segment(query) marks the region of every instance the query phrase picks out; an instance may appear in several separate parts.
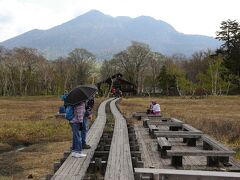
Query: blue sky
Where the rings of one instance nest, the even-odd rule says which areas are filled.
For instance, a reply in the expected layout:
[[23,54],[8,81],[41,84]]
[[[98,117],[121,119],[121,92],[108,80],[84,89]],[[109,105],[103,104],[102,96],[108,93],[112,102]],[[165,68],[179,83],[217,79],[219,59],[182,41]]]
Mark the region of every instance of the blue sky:
[[97,9],[105,14],[113,16],[125,16],[136,17],[142,15],[150,16],[156,19],[159,19],[167,22],[180,32],[187,34],[197,34],[206,35],[214,37],[216,32],[219,28],[221,21],[229,19],[240,21],[240,13],[239,9],[240,5],[240,0],[0,0],[0,42],[18,35],[33,29],[48,29],[52,27],[63,23],[93,9]]

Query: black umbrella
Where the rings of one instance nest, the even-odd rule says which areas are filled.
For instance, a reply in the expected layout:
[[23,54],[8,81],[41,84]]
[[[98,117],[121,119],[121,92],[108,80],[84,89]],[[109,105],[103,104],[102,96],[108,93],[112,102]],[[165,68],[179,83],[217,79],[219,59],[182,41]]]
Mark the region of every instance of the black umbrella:
[[81,85],[77,87],[72,90],[71,91],[67,97],[66,100],[66,104],[69,105],[76,105],[80,103],[85,101],[95,94],[98,90],[96,86],[94,85]]

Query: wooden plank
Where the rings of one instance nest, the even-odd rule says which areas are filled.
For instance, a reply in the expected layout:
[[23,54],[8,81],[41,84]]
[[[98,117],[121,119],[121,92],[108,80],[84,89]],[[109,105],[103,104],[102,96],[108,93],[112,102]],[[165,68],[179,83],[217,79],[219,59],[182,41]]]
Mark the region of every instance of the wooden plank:
[[137,178],[135,179],[140,180],[141,180],[141,175],[146,174],[152,175],[155,174],[159,174],[162,180],[163,179],[174,180],[179,179],[190,180],[235,180],[240,179],[240,173],[228,172],[219,172],[209,171],[189,170],[178,170],[162,169],[142,168],[134,168],[135,174]]
[[108,161],[106,169],[105,178],[103,179],[108,180],[122,180],[120,179],[129,180],[134,180],[134,176],[131,158],[129,141],[126,121],[122,115],[117,108],[115,103],[119,99],[115,99],[117,100],[112,101],[110,105],[111,111],[114,117],[115,121],[113,136],[110,149]]
[[154,134],[156,137],[160,137],[175,138],[199,138],[203,135],[202,134],[189,132],[184,132],[186,133],[182,132],[174,131],[169,131],[172,133],[168,133],[166,130],[167,133],[163,132],[155,131]]
[[142,119],[140,118],[144,117],[155,118],[160,118],[163,116],[161,115],[148,114],[145,112],[134,112],[133,115],[133,117],[138,118]]
[[232,151],[220,151],[204,150],[196,150],[192,151],[188,150],[181,151],[175,150],[167,150],[167,155],[170,156],[214,156],[218,157],[225,156],[230,156],[234,155],[234,152]]
[[147,123],[149,125],[156,125],[171,126],[175,126],[182,127],[182,124],[184,123],[169,121],[163,122],[159,120],[148,120]]
[[214,139],[207,135],[203,135],[202,138],[203,142],[204,142],[210,145],[215,149],[219,150],[232,151],[230,149],[219,142],[218,142]]
[[202,132],[198,132],[186,131],[157,131],[153,133],[158,134],[166,134],[166,135],[170,134],[175,135],[173,134],[180,135],[184,134],[193,135],[202,135],[203,133]]
[[105,127],[106,120],[106,116],[105,109],[107,102],[111,101],[113,98],[105,101],[100,104],[98,111],[98,115],[88,132],[87,138],[87,142],[91,147],[91,149],[83,150],[83,153],[87,154],[87,156],[83,158],[76,158],[69,156],[66,160],[54,175],[52,178],[54,180],[63,180],[82,179],[84,176],[90,163],[94,153],[95,149],[96,149],[102,135],[104,127]]
[[149,134],[151,135],[155,132],[159,130],[159,128],[155,125],[151,125],[147,126],[149,127]]
[[185,130],[193,132],[197,132],[201,133],[203,132],[195,128],[188,124],[183,124],[182,126],[183,130]]
[[166,147],[171,147],[171,145],[165,137],[158,137],[157,139],[158,143],[161,148]]
[[175,118],[172,118],[170,119],[174,122],[181,123],[183,124],[184,122],[180,120]]
[[158,137],[157,139],[158,145],[158,149],[161,153],[161,157],[164,158],[168,157],[167,156],[167,151],[165,150],[170,150],[172,146],[171,145],[165,137]]

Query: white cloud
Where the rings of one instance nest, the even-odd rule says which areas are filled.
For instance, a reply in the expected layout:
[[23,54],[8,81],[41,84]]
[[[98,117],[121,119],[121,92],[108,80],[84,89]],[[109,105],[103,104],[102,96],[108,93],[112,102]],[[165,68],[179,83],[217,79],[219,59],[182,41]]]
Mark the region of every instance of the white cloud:
[[[34,29],[48,29],[52,27],[63,23],[92,9],[96,9],[113,16],[125,16],[136,17],[142,15],[152,16],[156,19],[160,19],[166,21],[179,31],[188,34],[198,34],[214,36],[216,31],[219,30],[219,26],[222,20],[235,19],[240,20],[240,12],[238,9],[240,1],[234,0],[228,0],[227,2],[223,0],[176,0],[129,0],[83,0],[0,0],[0,42],[22,33]],[[228,3],[231,7],[227,7]]]

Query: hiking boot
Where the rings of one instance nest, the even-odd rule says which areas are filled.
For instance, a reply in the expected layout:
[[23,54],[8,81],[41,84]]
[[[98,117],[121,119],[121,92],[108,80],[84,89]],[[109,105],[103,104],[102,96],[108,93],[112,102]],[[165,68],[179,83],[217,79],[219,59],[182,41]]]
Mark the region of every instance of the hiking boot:
[[72,155],[72,157],[80,158],[88,156],[86,154],[73,152]]
[[84,149],[90,149],[92,147],[90,145],[86,144],[85,144],[81,147]]

